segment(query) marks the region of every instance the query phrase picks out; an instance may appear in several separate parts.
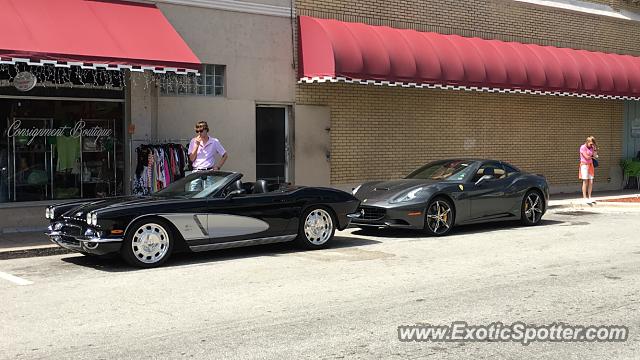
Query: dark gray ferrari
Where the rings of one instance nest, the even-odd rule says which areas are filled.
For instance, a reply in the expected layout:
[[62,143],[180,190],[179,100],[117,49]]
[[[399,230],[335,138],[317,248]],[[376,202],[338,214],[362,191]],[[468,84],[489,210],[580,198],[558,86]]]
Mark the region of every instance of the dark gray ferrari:
[[549,197],[548,185],[544,176],[526,173],[511,165],[501,161],[489,160],[456,159],[432,162],[416,170],[403,179],[396,180],[367,182],[353,189],[353,194],[362,202],[356,213],[352,215],[352,223],[362,228],[383,227],[413,229],[420,229],[431,235],[440,236],[448,234],[455,225],[508,220],[520,220],[523,225],[537,225],[545,213]]

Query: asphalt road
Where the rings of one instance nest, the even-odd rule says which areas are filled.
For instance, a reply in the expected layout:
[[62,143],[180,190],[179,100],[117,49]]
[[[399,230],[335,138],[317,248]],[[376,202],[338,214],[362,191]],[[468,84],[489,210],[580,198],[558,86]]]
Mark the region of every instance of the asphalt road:
[[[464,227],[447,238],[428,238],[412,232],[384,231],[375,236],[353,229],[338,234],[333,248],[320,251],[298,252],[283,244],[178,256],[161,269],[134,270],[117,261],[96,260],[73,254],[0,261],[0,355],[0,359],[232,359],[365,359],[426,358],[475,359],[552,358],[575,359],[640,359],[640,220],[640,212],[631,210],[563,212],[548,213],[540,227],[525,228],[510,224]],[[516,343],[454,343],[399,342],[396,327],[418,323],[445,324],[463,320],[473,324],[524,322],[541,325],[556,322],[575,324],[618,324],[630,327],[630,340],[621,343],[536,343],[526,346]]]

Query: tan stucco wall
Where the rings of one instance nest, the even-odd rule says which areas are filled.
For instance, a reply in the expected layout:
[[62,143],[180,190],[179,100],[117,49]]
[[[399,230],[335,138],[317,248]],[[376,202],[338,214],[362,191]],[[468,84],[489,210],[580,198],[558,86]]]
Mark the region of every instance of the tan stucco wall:
[[286,18],[182,6],[164,5],[159,7],[203,63],[226,65],[225,97],[173,97],[159,96],[158,101],[158,138],[189,138],[193,136],[193,125],[196,121],[203,120],[208,122],[213,131],[213,136],[218,137],[229,153],[229,159],[225,168],[242,172],[248,180],[255,178],[256,165],[255,141],[255,107],[257,103],[293,103],[296,76],[292,66],[293,58],[291,40],[291,20]]
[[242,100],[220,99],[204,97],[163,97],[159,103],[160,125],[158,138],[190,138],[194,136],[193,127],[195,119],[207,120],[213,137],[219,138],[229,155],[229,159],[223,168],[241,172],[245,175],[245,179],[255,179],[256,166],[255,135],[255,102],[251,100]]
[[291,3],[291,0],[235,0],[239,2],[258,4],[262,4],[274,6],[285,7],[290,7]]
[[[132,90],[132,106],[140,112],[149,99],[157,95],[157,124],[144,124],[136,129],[136,136],[144,137],[148,128],[150,136],[159,139],[177,139],[193,137],[193,124],[200,120],[208,121],[214,137],[218,137],[229,153],[229,159],[224,168],[242,172],[248,180],[255,178],[255,104],[293,104],[295,87],[291,38],[291,20],[287,18],[186,6],[158,4],[163,13],[203,63],[226,65],[225,97],[199,96],[160,96],[156,87],[142,91]],[[289,5],[276,0],[263,3],[282,6]]]
[[160,5],[159,8],[203,63],[227,65],[227,90],[226,97],[230,99],[249,99],[261,101],[292,101],[294,92],[294,84],[291,80],[294,75],[292,64],[293,60],[291,38],[291,20],[287,18],[210,9],[187,6]]

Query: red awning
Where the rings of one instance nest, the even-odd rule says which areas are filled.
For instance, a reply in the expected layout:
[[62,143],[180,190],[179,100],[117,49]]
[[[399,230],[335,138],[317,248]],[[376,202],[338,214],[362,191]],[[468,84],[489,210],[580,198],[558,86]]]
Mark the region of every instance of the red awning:
[[640,57],[509,42],[392,28],[301,16],[299,20],[300,52],[300,82],[311,82],[340,81],[424,87],[467,89],[502,92],[514,92],[616,98],[640,98]]
[[144,70],[159,72],[173,71],[179,73],[198,72],[201,62],[156,6],[120,1],[68,0],[0,0],[0,63],[26,62],[32,65],[52,64],[58,66],[78,65],[84,68],[98,68]]

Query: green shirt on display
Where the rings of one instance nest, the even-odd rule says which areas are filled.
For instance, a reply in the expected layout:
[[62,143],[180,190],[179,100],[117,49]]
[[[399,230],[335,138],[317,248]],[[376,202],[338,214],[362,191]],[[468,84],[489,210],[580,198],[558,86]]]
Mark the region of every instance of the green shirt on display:
[[70,169],[78,171],[78,167],[77,162],[79,158],[80,154],[80,139],[77,137],[62,136],[57,138],[57,145],[56,143],[57,150],[57,171],[60,172]]

